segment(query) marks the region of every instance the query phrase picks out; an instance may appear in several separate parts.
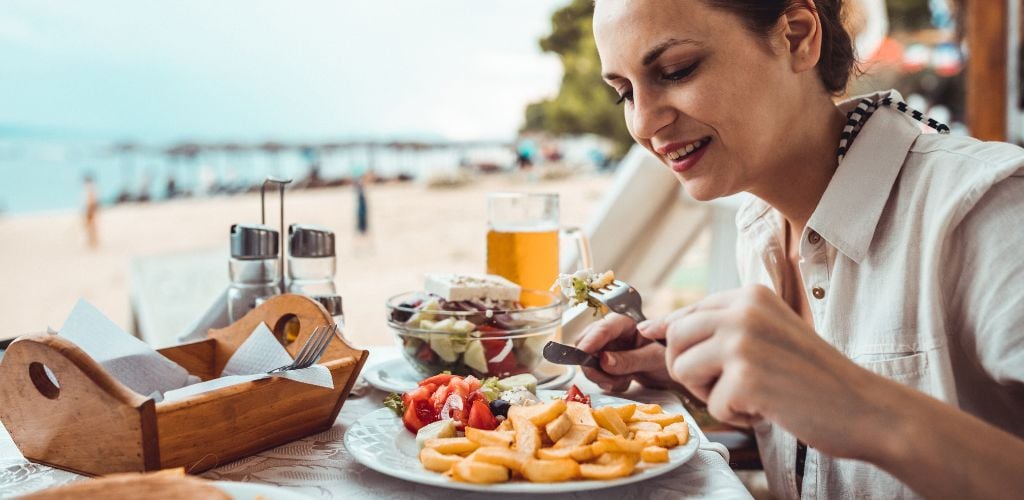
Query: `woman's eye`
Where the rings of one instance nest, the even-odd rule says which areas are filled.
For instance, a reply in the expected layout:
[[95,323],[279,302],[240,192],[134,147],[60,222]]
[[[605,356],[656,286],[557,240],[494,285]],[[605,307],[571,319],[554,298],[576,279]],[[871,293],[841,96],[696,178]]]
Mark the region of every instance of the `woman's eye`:
[[699,64],[699,62],[696,62],[688,66],[679,70],[669,73],[665,74],[662,78],[666,80],[675,81],[681,80],[685,78],[695,71]]
[[616,102],[616,105],[622,104],[625,101],[633,102],[633,91],[631,90],[625,92],[621,94]]

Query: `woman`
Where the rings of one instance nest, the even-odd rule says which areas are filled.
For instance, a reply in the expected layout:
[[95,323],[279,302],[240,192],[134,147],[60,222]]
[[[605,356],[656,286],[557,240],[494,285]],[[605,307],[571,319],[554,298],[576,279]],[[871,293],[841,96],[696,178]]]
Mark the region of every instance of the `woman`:
[[944,132],[946,128],[906,108],[894,90],[834,105],[833,96],[843,93],[854,61],[850,39],[840,24],[841,0],[598,0],[595,7],[594,31],[605,80],[618,93],[631,136],[671,168],[690,196],[703,201],[744,191],[757,196],[738,213],[740,272],[745,288],[714,295],[664,318],[637,325],[614,314],[586,329],[577,345],[589,352],[602,352],[602,371],[586,370],[587,375],[608,390],[624,390],[633,379],[655,387],[677,382],[707,402],[711,414],[724,422],[754,429],[773,493],[780,497],[838,498],[851,496],[1004,498],[1024,491],[1024,275],[1024,152],[1014,146],[940,134],[921,134],[926,125]]

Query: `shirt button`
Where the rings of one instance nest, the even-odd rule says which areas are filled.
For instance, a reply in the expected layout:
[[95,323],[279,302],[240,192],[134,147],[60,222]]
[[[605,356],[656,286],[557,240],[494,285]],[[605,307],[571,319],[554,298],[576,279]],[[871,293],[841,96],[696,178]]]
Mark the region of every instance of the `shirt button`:
[[819,234],[813,231],[811,231],[808,236],[808,240],[811,244],[816,245],[820,242],[821,238]]
[[825,291],[823,288],[819,287],[813,287],[812,292],[813,296],[817,299],[823,299],[825,295]]

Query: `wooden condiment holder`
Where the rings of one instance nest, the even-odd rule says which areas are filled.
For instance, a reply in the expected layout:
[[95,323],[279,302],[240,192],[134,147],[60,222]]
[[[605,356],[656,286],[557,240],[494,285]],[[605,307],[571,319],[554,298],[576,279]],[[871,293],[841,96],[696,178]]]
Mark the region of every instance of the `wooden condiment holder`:
[[[121,472],[141,472],[176,467],[197,473],[331,427],[366,361],[369,352],[353,348],[338,336],[333,338],[320,362],[333,376],[334,390],[274,377],[238,384],[171,402],[156,402],[127,388],[73,343],[57,335],[32,334],[13,341],[0,364],[0,419],[26,459],[82,474],[97,475]],[[228,360],[262,321],[280,338],[298,322],[298,336],[285,348],[294,356],[316,327],[333,323],[332,317],[316,302],[301,295],[282,295],[270,299],[227,328],[209,330],[208,339],[157,350],[203,380],[218,377]],[[56,377],[56,386],[46,374],[44,366]]]

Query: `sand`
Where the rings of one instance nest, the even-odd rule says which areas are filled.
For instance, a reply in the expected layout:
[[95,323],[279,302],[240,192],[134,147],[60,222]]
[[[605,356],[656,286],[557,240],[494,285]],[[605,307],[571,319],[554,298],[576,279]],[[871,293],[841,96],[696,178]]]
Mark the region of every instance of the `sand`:
[[[217,290],[227,282],[228,229],[233,222],[259,222],[259,194],[203,199],[183,199],[160,203],[103,207],[98,217],[99,248],[88,250],[80,213],[9,215],[0,217],[0,265],[4,286],[0,287],[0,339],[59,327],[79,297],[92,302],[122,328],[133,330],[131,296],[154,296],[140,292],[133,280],[133,265],[168,273],[164,278],[150,272],[148,287],[177,287],[174,292],[187,298],[175,304],[147,304],[149,311],[160,311],[164,305],[175,311],[162,325],[176,331],[200,316]],[[610,175],[578,174],[565,179],[533,181],[515,173],[480,176],[467,185],[455,188],[431,188],[419,183],[371,185],[368,191],[370,237],[359,242],[355,236],[355,201],[352,187],[288,191],[286,203],[286,221],[322,224],[336,231],[338,260],[337,287],[345,301],[347,338],[360,345],[387,345],[394,342],[384,322],[384,301],[393,294],[421,288],[424,272],[483,272],[485,265],[485,193],[495,190],[560,193],[563,225],[582,225],[588,220],[612,179]],[[160,347],[176,343],[165,333],[150,342]],[[194,275],[182,276],[177,266],[190,266]],[[276,202],[270,205],[273,225],[277,222]]]

